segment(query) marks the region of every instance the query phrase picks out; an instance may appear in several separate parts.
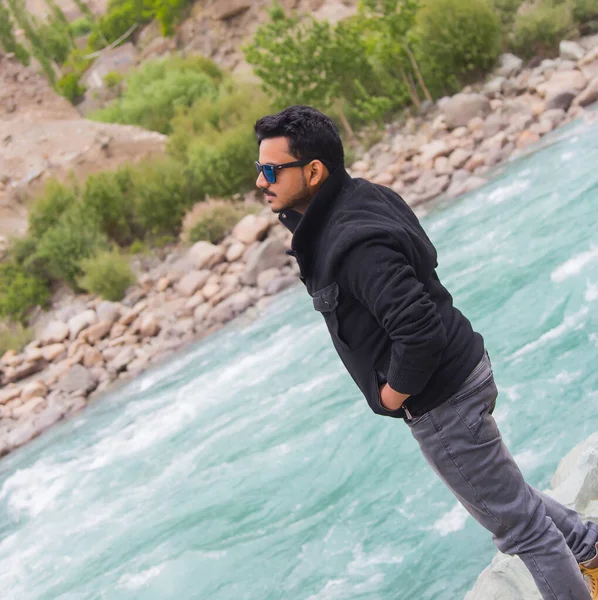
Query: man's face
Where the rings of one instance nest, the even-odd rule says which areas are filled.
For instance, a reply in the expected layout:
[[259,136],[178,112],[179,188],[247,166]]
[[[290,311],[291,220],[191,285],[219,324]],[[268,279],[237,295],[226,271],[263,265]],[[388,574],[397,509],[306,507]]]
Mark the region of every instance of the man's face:
[[[309,169],[309,165],[302,167],[294,167],[277,170],[275,183],[268,183],[261,171],[256,181],[256,186],[263,191],[270,205],[272,212],[277,213],[291,209],[303,213],[311,200],[314,192],[308,184],[305,173]],[[297,157],[293,156],[289,153],[287,137],[279,137],[262,140],[259,151],[259,163],[277,165],[297,161]]]

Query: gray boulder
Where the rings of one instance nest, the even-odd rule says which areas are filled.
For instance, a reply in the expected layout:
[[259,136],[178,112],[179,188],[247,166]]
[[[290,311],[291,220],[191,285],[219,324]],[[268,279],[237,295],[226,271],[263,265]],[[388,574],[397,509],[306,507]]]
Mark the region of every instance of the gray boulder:
[[480,94],[471,93],[473,94],[459,93],[454,96],[443,105],[443,112],[445,116],[445,123],[449,129],[454,129],[462,126],[466,126],[471,119],[475,117],[480,117],[484,118],[491,113],[491,107],[488,98]]
[[523,60],[512,54],[507,53],[500,56],[500,65],[496,72],[497,72],[497,75],[502,76],[508,78],[512,77],[516,75],[522,70],[523,64]]
[[261,272],[271,268],[282,268],[288,261],[288,257],[285,253],[285,247],[282,241],[275,237],[271,237],[260,244],[258,248],[249,255],[246,266],[241,278],[243,283],[247,285],[256,285],[258,276]]

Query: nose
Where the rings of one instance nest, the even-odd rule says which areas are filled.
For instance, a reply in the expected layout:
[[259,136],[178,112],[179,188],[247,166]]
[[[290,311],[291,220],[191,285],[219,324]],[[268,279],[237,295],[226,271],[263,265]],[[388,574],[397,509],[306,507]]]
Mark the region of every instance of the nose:
[[257,178],[256,182],[256,186],[260,189],[264,189],[269,188],[270,184],[266,179],[262,171],[260,171]]

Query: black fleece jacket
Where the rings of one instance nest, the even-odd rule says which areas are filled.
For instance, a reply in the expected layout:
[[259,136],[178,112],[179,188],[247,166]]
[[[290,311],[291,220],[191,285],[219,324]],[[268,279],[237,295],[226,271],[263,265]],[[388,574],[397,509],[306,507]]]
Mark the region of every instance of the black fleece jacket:
[[303,281],[313,299],[314,308],[323,315],[338,354],[375,413],[395,417],[405,417],[405,410],[388,411],[380,404],[379,385],[387,381],[394,390],[411,396],[404,405],[412,416],[419,416],[439,405],[455,393],[482,357],[484,349],[482,335],[473,331],[469,321],[453,305],[452,298],[436,275],[437,253],[413,212],[400,196],[388,188],[360,179],[352,179],[343,167],[333,171],[314,197],[304,215],[291,211],[282,212],[279,220],[293,232],[291,254],[297,259]]

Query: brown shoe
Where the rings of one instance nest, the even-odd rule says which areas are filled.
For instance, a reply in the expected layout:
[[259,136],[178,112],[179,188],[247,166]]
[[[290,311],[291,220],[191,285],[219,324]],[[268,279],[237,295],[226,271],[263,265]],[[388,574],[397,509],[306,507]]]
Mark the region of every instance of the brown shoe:
[[596,544],[596,556],[590,560],[580,563],[580,569],[583,576],[590,591],[593,600],[598,600],[598,544]]

